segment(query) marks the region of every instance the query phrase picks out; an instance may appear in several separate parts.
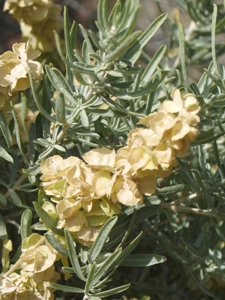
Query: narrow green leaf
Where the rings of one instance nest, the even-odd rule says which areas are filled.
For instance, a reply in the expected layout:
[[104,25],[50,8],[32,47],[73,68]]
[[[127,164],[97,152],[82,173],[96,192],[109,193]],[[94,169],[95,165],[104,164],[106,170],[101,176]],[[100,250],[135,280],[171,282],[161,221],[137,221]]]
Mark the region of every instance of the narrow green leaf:
[[127,21],[127,18],[126,13],[124,9],[124,5],[122,5],[121,1],[116,1],[116,2],[111,11],[109,17],[109,21],[111,24],[119,26],[121,19],[122,19],[120,15],[122,14],[120,13],[123,13],[125,21],[126,19]]
[[[74,53],[76,57],[76,58],[78,61],[78,62],[86,64],[85,60],[82,55],[78,49],[74,49]],[[73,65],[73,64],[74,63],[70,64]]]
[[7,201],[3,194],[0,192],[0,205],[5,206],[7,205]]
[[46,233],[45,236],[47,240],[57,252],[61,254],[66,257],[69,257],[68,251],[67,250],[54,235],[50,233]]
[[23,213],[21,219],[20,233],[21,235],[22,240],[23,240],[31,235],[32,231],[31,229],[32,219],[32,211],[30,209],[26,209]]
[[126,231],[131,219],[131,216],[129,215],[120,215],[116,224],[112,230],[111,231],[109,236],[110,240],[107,244],[107,246],[111,247],[115,247],[122,239],[125,234]]
[[7,183],[0,178],[0,184],[8,189],[8,183]]
[[127,247],[123,250],[120,256],[116,262],[116,264],[119,264],[120,265],[125,258],[136,248],[142,237],[142,231]]
[[89,300],[103,300],[101,298],[90,295],[88,297]]
[[123,41],[122,42],[116,49],[107,55],[106,55],[105,59],[106,63],[108,62],[112,62],[120,57],[130,48],[135,44],[138,43],[137,40],[137,38],[141,35],[141,31],[135,31],[130,35]]
[[69,286],[63,285],[52,283],[50,283],[49,286],[56,290],[59,290],[65,292],[73,293],[77,294],[75,293],[83,294],[84,292],[84,290],[82,289]]
[[39,144],[45,147],[51,146],[53,144],[48,140],[43,139],[45,138],[38,138],[36,142],[35,140],[35,143],[40,142],[37,144]]
[[[219,20],[218,21],[216,25],[216,31],[219,31],[224,29],[225,23],[225,17],[224,17]],[[225,5],[225,1],[223,1],[224,3],[224,7]]]
[[29,134],[29,152],[30,164],[33,164],[35,159],[35,155],[36,151],[34,145],[34,141],[36,138],[36,124],[32,122],[30,125]]
[[122,249],[120,248],[119,248],[109,255],[102,265],[100,267],[95,274],[94,278],[90,285],[90,289],[91,288],[98,283],[99,280],[108,273],[112,269],[112,265],[116,265],[115,262],[117,262],[119,257],[121,256]]
[[78,103],[75,97],[70,94],[67,90],[61,87],[59,90],[64,96],[64,97],[66,100],[67,105],[69,101],[70,102],[72,103],[72,104],[77,106],[78,104]]
[[0,114],[0,126],[1,130],[6,142],[8,147],[10,147],[12,144],[12,139],[10,131],[6,120],[3,114],[2,113],[1,111]]
[[81,62],[74,62],[71,67],[73,69],[77,71],[82,73],[83,74],[88,74],[93,75],[96,71],[96,67],[95,65],[91,65]]
[[94,33],[90,30],[88,31],[91,39],[93,43],[96,47],[98,49],[103,51],[104,50],[99,43],[99,42],[95,34],[96,33]]
[[207,70],[204,71],[207,73],[208,77],[210,77],[215,84],[219,86],[217,87],[220,87],[222,91],[225,91],[225,87],[223,82],[222,81],[220,76],[216,75],[214,75]]
[[14,121],[14,125],[16,137],[17,144],[20,151],[22,155],[23,159],[26,164],[28,164],[28,160],[27,157],[24,152],[23,149],[21,141],[20,133],[20,129],[17,118],[12,102],[11,104],[11,110],[13,117]]
[[49,155],[50,155],[53,150],[53,147],[51,146],[49,147],[38,156],[38,160],[42,160],[48,156]]
[[50,216],[45,210],[43,210],[40,204],[36,202],[33,202],[35,209],[37,213],[46,227],[50,229],[56,234],[62,236],[64,236],[64,233],[62,229],[58,229],[57,226],[57,221]]
[[67,90],[72,96],[73,92],[70,87],[62,73],[57,69],[55,68],[51,68],[47,65],[45,66],[46,72],[51,82],[55,88],[56,90],[60,91],[61,87],[62,88],[66,90]]
[[186,68],[185,48],[185,39],[183,29],[181,24],[179,23],[178,27],[179,39],[179,46],[181,66],[181,72],[183,79],[183,83],[186,89],[188,88],[188,84]]
[[70,32],[70,41],[72,48],[72,50],[74,50],[74,46],[76,41],[77,31],[77,25],[75,21],[73,21]]
[[49,114],[48,113],[43,107],[41,104],[40,100],[36,92],[33,79],[31,74],[29,72],[29,76],[31,88],[33,94],[34,100],[36,104],[38,109],[42,114],[45,118],[51,122],[55,123],[56,121],[56,119]]
[[141,84],[143,87],[147,86],[145,85],[150,83],[151,77],[155,71],[157,67],[162,59],[165,53],[167,48],[166,45],[162,45],[158,50],[151,60],[149,64],[146,66],[145,70],[142,75],[141,78]]
[[51,146],[54,147],[52,148],[59,150],[57,151],[66,152],[66,150],[63,146],[56,144]]
[[105,32],[106,33],[110,28],[109,22],[108,19],[109,18],[108,11],[108,0],[99,0],[98,5],[97,15],[98,23],[100,26]]
[[[129,211],[126,212],[127,215],[122,215],[118,217],[118,220],[116,224],[110,233],[110,240],[108,244],[107,243],[108,247],[112,247],[121,241],[122,237],[124,236],[129,224],[131,218],[131,214],[133,213],[134,208],[129,208]],[[136,208],[137,209],[136,216],[136,224],[159,213],[161,206],[159,205],[143,205]]]
[[225,98],[223,99],[216,100],[211,103],[212,106],[217,108],[221,108],[225,107]]
[[40,167],[39,165],[35,165],[33,166],[29,167],[31,168],[26,169],[22,169],[23,173],[36,176],[39,172],[40,171]]
[[75,22],[73,24],[70,33],[70,22],[69,18],[68,11],[67,7],[64,7],[64,25],[65,43],[67,52],[67,56],[70,62],[72,62],[75,60],[74,51],[73,53],[74,48],[77,30],[77,26]]
[[218,73],[217,61],[216,54],[216,44],[217,46],[216,39],[216,28],[217,12],[217,8],[216,4],[213,4],[213,9],[212,22],[211,39],[212,56],[212,58],[214,70]]
[[128,52],[125,56],[125,58],[129,60],[134,64],[138,59],[140,55],[142,50],[147,44],[161,26],[166,19],[167,18],[167,14],[162,14],[154,20],[154,21],[141,35],[137,40],[135,44]]
[[[204,144],[206,143],[211,142],[217,138],[217,136],[215,134],[215,129],[213,128],[207,131],[201,132],[197,137],[194,143],[195,144]],[[222,132],[221,135],[223,135]]]
[[114,111],[106,109],[97,109],[91,107],[87,109],[87,112],[89,112],[94,115],[97,115],[97,117],[100,116],[109,117],[113,117],[115,116]]
[[86,113],[85,109],[81,109],[80,114],[81,121],[83,126],[85,127],[89,127],[90,126],[88,117]]
[[97,259],[104,245],[105,244],[111,230],[116,223],[118,219],[119,218],[115,216],[115,217],[110,218],[103,226],[100,231],[95,241],[90,250],[90,261],[93,262]]
[[22,202],[18,195],[13,189],[9,188],[8,190],[13,203],[15,205],[19,207],[23,206],[22,205]]
[[[125,9],[124,5],[122,5],[121,1],[117,1],[113,7],[110,13],[109,17],[109,21],[112,25],[113,27],[113,24],[118,31],[119,31],[119,28],[118,28],[121,23],[121,22],[123,19],[121,18],[121,14],[123,14],[125,21],[126,24],[127,18],[128,13],[125,13],[129,10],[125,11],[124,7]],[[122,25],[122,28],[124,28],[124,22]],[[134,2],[133,0],[132,2]],[[127,6],[126,7],[127,9]]]
[[14,162],[12,156],[11,158],[11,154],[10,156],[7,151],[1,146],[0,147],[0,157],[1,157],[7,161],[11,163],[13,163]]
[[76,274],[82,281],[86,282],[86,278],[85,278],[81,269],[81,267],[78,258],[75,248],[74,242],[69,231],[66,228],[64,231],[67,244],[68,252],[72,266]]
[[127,92],[125,95],[124,92],[120,94],[118,92],[117,96],[122,99],[127,100],[135,99],[151,93],[153,90],[154,92],[166,76],[168,73],[168,71],[162,71],[160,78],[156,77],[143,88],[141,88],[133,92]]
[[62,267],[62,270],[69,273],[74,274],[75,273],[73,268],[71,267]]
[[88,86],[92,84],[86,79],[88,78],[84,78],[85,76],[85,75],[83,76],[81,75],[79,70],[74,69],[74,64],[72,68],[73,70],[74,76],[79,83],[85,86]]
[[120,71],[110,70],[106,72],[108,73],[107,74],[114,77],[123,78],[124,76],[123,72]]
[[215,230],[222,241],[225,242],[225,235],[222,227],[221,229],[219,225],[218,226],[218,222],[216,222],[213,218],[212,220],[212,224],[215,229]]
[[85,290],[85,295],[88,295],[90,291],[90,287],[95,275],[96,269],[96,263],[94,262],[91,267],[89,272],[87,278],[84,290]]
[[87,264],[88,262],[89,252],[89,248],[84,246],[81,246],[79,254],[80,255],[80,259],[83,264]]
[[54,35],[55,39],[56,47],[60,57],[64,63],[67,63],[67,59],[65,58],[64,53],[62,49],[61,42],[61,38],[56,30],[53,30]]
[[2,217],[0,214],[0,240],[4,241],[8,239],[8,235],[6,226],[3,220],[2,221]]
[[123,247],[124,243],[125,244],[128,237],[133,229],[134,224],[136,224],[136,222],[137,210],[133,210],[135,211],[131,214],[131,217],[129,221],[129,225],[128,225],[126,230],[120,242],[117,247]]
[[[110,107],[115,110],[117,111],[112,112],[118,117],[125,117],[127,115],[135,116],[141,118],[145,116],[143,114],[139,114],[135,112],[127,110],[128,109],[122,108],[124,107],[114,101],[108,97],[109,98],[102,98],[103,102],[105,102]],[[126,100],[128,99],[127,97]],[[121,96],[120,98],[122,98]],[[119,112],[121,113],[118,113]]]
[[[14,158],[14,162],[11,167],[10,172],[10,174],[9,187],[13,186],[15,182],[18,179],[16,179],[19,172],[19,159],[18,155],[15,155]],[[23,175],[25,176],[24,178],[27,176]],[[21,176],[23,176],[22,174]]]
[[[207,97],[209,93],[210,89],[210,86],[212,81],[210,77],[208,76],[206,72],[204,72],[199,81],[197,85],[198,89],[199,89],[200,93],[203,93],[203,97]],[[213,63],[211,62],[208,68],[208,70],[210,73],[213,72]]]
[[175,193],[182,191],[185,187],[185,185],[183,184],[179,184],[175,185],[162,188],[159,189],[158,187],[156,190],[156,194],[161,195],[167,195]]
[[124,2],[123,6],[121,8],[121,4],[119,1],[115,4],[116,7],[118,2],[118,8],[115,7],[115,11],[112,11],[113,15],[113,23],[118,33],[119,32],[123,31],[123,36],[125,37],[131,34],[131,33],[134,29],[137,23],[138,14],[141,7],[140,2],[139,0],[135,0],[128,2]]
[[121,264],[121,266],[136,267],[148,267],[157,264],[162,263],[166,261],[166,259],[164,256],[153,254],[130,254],[125,258]]
[[61,124],[65,125],[67,123],[66,120],[65,102],[65,101],[62,93],[59,93],[57,97],[56,96],[55,105],[55,110],[57,121]]
[[81,30],[81,31],[86,43],[86,50],[88,55],[87,59],[86,57],[86,61],[90,60],[90,56],[89,56],[91,53],[95,53],[95,51],[92,46],[91,42],[85,29],[80,23],[79,26]]
[[126,290],[130,287],[130,284],[125,284],[127,285],[120,286],[112,289],[97,293],[94,294],[94,296],[99,297],[106,297],[111,296],[115,294],[120,293]]

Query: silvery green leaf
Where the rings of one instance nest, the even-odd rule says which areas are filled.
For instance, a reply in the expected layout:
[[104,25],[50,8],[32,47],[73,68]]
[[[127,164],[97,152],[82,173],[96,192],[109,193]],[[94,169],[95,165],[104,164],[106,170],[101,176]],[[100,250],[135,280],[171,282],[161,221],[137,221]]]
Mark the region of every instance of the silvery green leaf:
[[32,231],[31,232],[32,216],[32,211],[30,209],[26,209],[23,213],[21,219],[20,233],[21,235],[22,240],[23,240],[31,235]]
[[66,240],[69,257],[75,273],[82,281],[86,282],[86,279],[82,271],[76,251],[75,244],[75,243],[72,238],[70,233],[66,228],[64,231]]
[[50,229],[56,234],[62,236],[64,235],[63,230],[57,228],[57,220],[53,219],[44,209],[43,210],[40,204],[36,202],[33,203],[36,211],[38,215],[46,227]]
[[68,58],[70,62],[73,62],[75,60],[74,51],[73,52],[76,39],[77,31],[77,25],[74,21],[71,28],[70,27],[70,22],[68,12],[68,10],[65,6],[64,11],[64,26],[65,42],[67,53]]
[[97,284],[102,277],[103,277],[115,267],[112,266],[116,266],[116,261],[117,263],[118,259],[121,255],[122,249],[120,248],[114,251],[114,252],[109,254],[109,255],[106,259],[101,265],[96,272],[93,280],[90,285],[90,289],[91,288]]
[[66,90],[71,94],[73,94],[73,92],[62,73],[56,68],[52,68],[46,65],[46,71],[49,78],[51,82],[55,88],[56,90],[60,90],[62,88]]
[[97,10],[98,16],[98,24],[101,30],[101,31],[105,31],[105,32],[109,31],[110,27],[108,19],[108,0],[99,0],[98,5],[98,12]]
[[30,81],[31,88],[35,102],[39,110],[43,115],[45,118],[51,122],[55,123],[56,121],[56,119],[47,112],[43,107],[41,101],[38,96],[36,92],[35,85],[34,86],[34,81],[31,74],[29,73],[28,72]]
[[0,205],[2,206],[6,206],[7,205],[7,201],[3,194],[0,192]]
[[185,187],[185,185],[183,184],[179,184],[175,185],[162,188],[160,188],[156,189],[156,194],[161,195],[168,195],[182,191]]
[[45,236],[47,240],[56,251],[62,255],[66,257],[69,257],[67,249],[66,249],[54,235],[50,233],[46,233]]
[[137,43],[137,38],[141,35],[141,31],[137,31],[135,32],[134,32],[130,35],[124,40],[120,43],[120,44],[115,50],[110,53],[106,55],[105,59],[106,63],[108,62],[112,62],[119,58],[120,57],[129,49],[136,43]]
[[15,205],[19,207],[23,206],[22,205],[22,202],[20,198],[16,192],[11,188],[8,189],[8,190],[13,203]]
[[127,285],[120,286],[112,289],[97,293],[93,294],[97,297],[107,297],[112,296],[118,293],[122,293],[122,292],[127,290],[128,288],[129,290],[130,284],[125,284]]
[[8,124],[3,113],[1,111],[0,114],[0,126],[1,130],[6,142],[8,147],[10,147],[12,144],[12,139]]
[[143,87],[147,86],[145,85],[150,83],[151,77],[156,70],[160,62],[164,56],[167,48],[165,45],[162,45],[155,54],[148,65],[146,67],[141,77],[141,84]]
[[57,284],[55,283],[51,283],[50,282],[49,287],[51,287],[56,290],[59,290],[65,292],[77,294],[77,293],[79,294],[83,294],[84,292],[84,290],[82,289],[70,286]]
[[94,243],[90,249],[90,254],[89,252],[90,257],[90,261],[93,262],[97,259],[106,241],[111,230],[116,223],[118,218],[116,217],[112,217],[103,225]]
[[3,241],[8,239],[8,235],[6,226],[3,220],[1,214],[0,217],[0,240],[1,240]]
[[0,148],[0,157],[1,157],[7,161],[11,163],[13,163],[14,162],[12,156],[10,155],[9,154],[1,145]]
[[147,44],[164,22],[167,17],[167,14],[162,14],[154,20],[152,24],[145,30],[137,40],[136,44],[131,48],[125,56],[125,58],[129,60],[134,64],[138,59],[140,55],[142,50]]
[[96,271],[96,263],[94,262],[91,266],[89,271],[88,274],[84,290],[85,290],[85,294],[88,295],[90,290],[91,284],[92,286],[92,281],[93,281]]
[[153,265],[162,263],[166,261],[166,257],[162,256],[163,255],[149,254],[129,254],[123,261],[121,264],[121,266],[135,267],[148,267]]

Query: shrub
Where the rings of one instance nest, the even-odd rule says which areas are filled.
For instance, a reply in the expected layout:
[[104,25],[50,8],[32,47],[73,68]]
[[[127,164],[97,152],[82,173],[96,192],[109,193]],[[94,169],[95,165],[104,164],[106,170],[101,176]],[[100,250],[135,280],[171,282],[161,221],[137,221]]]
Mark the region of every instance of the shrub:
[[[182,28],[177,6],[171,19],[165,14],[160,14],[144,32],[135,29],[140,5],[139,1],[117,1],[110,12],[107,0],[99,0],[97,21],[95,30],[87,30],[82,26],[70,21],[67,8],[64,9],[64,39],[61,34],[62,23],[61,6],[49,0],[23,1],[6,0],[4,8],[20,23],[23,41],[13,45],[12,50],[0,55],[0,125],[1,129],[0,160],[1,168],[0,191],[0,236],[1,256],[0,299],[96,299],[122,297],[144,299],[223,299],[225,257],[224,259],[224,179],[225,175],[224,152],[224,66],[218,64],[218,59],[223,53],[224,47],[219,37],[224,30],[223,4],[214,5],[212,1],[181,1],[176,5],[190,17],[189,26]],[[161,28],[168,28],[168,45],[162,44],[151,57],[144,49]],[[203,66],[204,70],[197,80],[192,77],[192,70],[199,70]],[[78,29],[84,38],[80,49],[76,43]],[[56,42],[57,60],[63,61],[54,65],[55,55],[53,36]]]

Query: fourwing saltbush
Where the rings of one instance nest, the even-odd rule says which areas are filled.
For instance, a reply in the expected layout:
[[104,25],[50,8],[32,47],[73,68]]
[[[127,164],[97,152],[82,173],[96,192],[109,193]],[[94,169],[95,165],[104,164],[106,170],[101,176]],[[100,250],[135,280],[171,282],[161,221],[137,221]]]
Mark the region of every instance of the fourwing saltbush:
[[[224,48],[221,35],[224,31],[224,4],[211,1],[168,1],[174,5],[173,18],[164,13],[164,4],[150,2],[160,13],[143,32],[136,29],[141,1],[116,1],[112,9],[108,8],[110,1],[98,0],[96,25],[90,31],[69,18],[70,5],[64,8],[64,40],[56,27],[54,32],[58,56],[53,59],[35,61],[29,51],[32,41],[14,46],[14,51],[0,56],[0,92],[1,98],[0,125],[1,131],[0,160],[0,236],[1,254],[0,299],[31,297],[35,299],[96,299],[124,297],[156,299],[223,299],[225,258],[224,250],[225,206],[224,179],[225,175],[224,152],[224,111],[225,103],[224,66],[219,64]],[[160,29],[165,36],[166,43],[162,42],[152,55],[148,54],[146,46],[150,47]],[[5,5],[10,14],[16,13],[17,22],[22,8],[11,1],[6,0]],[[40,5],[31,3],[28,12],[38,11]],[[182,15],[189,17],[188,25],[182,25]],[[56,5],[53,10],[58,17],[60,6]],[[50,0],[44,16],[50,15]],[[82,36],[82,46],[76,41]]]

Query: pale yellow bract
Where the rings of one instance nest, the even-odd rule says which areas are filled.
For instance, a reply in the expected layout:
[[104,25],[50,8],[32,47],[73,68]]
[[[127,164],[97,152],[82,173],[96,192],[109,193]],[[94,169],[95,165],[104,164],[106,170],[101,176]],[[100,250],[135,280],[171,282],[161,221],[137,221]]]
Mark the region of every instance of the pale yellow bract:
[[5,0],[4,11],[8,11],[12,16],[20,25],[22,36],[24,40],[30,39],[32,47],[39,50],[43,53],[45,52],[49,52],[55,49],[55,44],[53,30],[57,32],[61,31],[63,27],[62,9],[60,5],[56,4],[51,0],[28,0],[30,1],[22,0]]
[[49,282],[56,282],[59,278],[59,274],[55,270],[54,264],[59,258],[57,253],[50,244],[46,241],[44,237],[36,233],[33,233],[23,241],[21,251],[22,249],[22,254],[17,262],[8,272],[1,274],[0,281],[0,300],[3,294],[5,299],[9,300],[14,299],[32,299],[39,300],[44,299],[49,300],[53,299],[53,289],[48,288]]
[[[107,219],[116,214],[120,213],[121,209],[119,203],[114,203],[108,200],[107,195],[111,193],[113,182],[113,176],[114,164],[109,152],[105,149],[97,150],[86,154],[86,159],[90,158],[94,165],[90,166],[80,159],[76,157],[71,157],[64,159],[58,155],[48,158],[41,164],[40,169],[43,175],[41,176],[42,184],[46,194],[50,196],[52,201],[57,203],[55,208],[58,215],[58,228],[67,228],[72,234],[74,238],[78,240],[83,244],[89,246],[93,243],[96,238],[101,227]],[[43,209],[45,209],[56,219],[55,211],[49,204],[43,205]],[[103,153],[107,154],[105,158],[102,157]],[[99,169],[95,169],[99,165]],[[107,171],[107,163],[109,166]],[[100,159],[103,163],[100,164]]]
[[[52,201],[57,203],[55,211],[47,205],[42,205],[58,222],[58,228],[67,228],[71,233],[73,237],[86,246],[90,246],[96,238],[101,227],[110,216],[121,213],[121,205],[130,206],[136,206],[142,204],[144,195],[149,196],[155,193],[158,177],[168,177],[173,171],[173,167],[177,165],[176,156],[184,156],[188,150],[190,142],[196,138],[198,131],[196,127],[200,119],[197,114],[200,109],[197,99],[193,94],[180,92],[176,89],[172,91],[172,100],[165,100],[159,107],[158,111],[154,112],[140,120],[138,124],[146,126],[129,131],[127,145],[117,151],[108,149],[104,147],[90,150],[83,155],[83,160],[76,157],[63,158],[57,155],[48,158],[42,162],[40,169],[42,173],[41,180],[45,193],[50,196]],[[58,212],[58,220],[54,214]]]
[[16,99],[19,91],[24,91],[30,87],[30,83],[29,79],[28,72],[30,72],[34,80],[38,80],[42,79],[43,73],[43,69],[41,63],[34,60],[40,55],[40,52],[32,49],[29,41],[26,43],[18,43],[13,45],[12,50],[14,51],[8,51],[0,55],[0,110],[7,110],[9,106],[9,102]]

